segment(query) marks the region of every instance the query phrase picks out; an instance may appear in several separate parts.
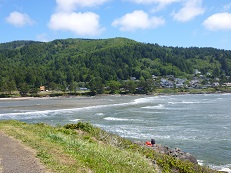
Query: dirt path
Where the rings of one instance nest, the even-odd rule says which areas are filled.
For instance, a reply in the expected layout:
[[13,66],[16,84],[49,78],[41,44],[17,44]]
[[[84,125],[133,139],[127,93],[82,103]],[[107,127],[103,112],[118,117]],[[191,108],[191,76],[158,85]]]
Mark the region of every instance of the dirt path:
[[39,160],[35,157],[35,152],[29,148],[25,147],[16,140],[10,137],[9,137],[2,132],[0,130],[0,173],[45,173],[47,172],[44,167],[40,164]]

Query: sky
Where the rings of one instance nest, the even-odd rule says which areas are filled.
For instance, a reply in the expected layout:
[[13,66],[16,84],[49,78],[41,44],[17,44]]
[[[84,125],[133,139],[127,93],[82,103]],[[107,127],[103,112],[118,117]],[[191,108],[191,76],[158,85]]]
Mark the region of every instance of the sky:
[[106,38],[123,37],[135,40],[136,41],[146,43],[156,43],[162,46],[195,47],[212,47],[220,49],[231,50],[231,0],[0,0],[0,43],[8,42],[18,40],[31,40],[48,42],[56,39],[77,38],[106,39]]

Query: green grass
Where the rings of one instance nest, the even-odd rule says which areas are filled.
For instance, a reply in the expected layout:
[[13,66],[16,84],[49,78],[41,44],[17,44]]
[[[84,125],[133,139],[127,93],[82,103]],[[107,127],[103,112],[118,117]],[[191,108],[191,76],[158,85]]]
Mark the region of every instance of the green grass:
[[31,124],[15,121],[0,121],[0,130],[9,135],[21,141],[26,145],[36,150],[37,152],[37,156],[50,172],[61,172],[76,173],[80,172],[113,173],[128,173],[157,172],[161,170],[163,172],[180,172],[197,173],[216,172],[207,168],[187,162],[181,161],[169,156],[156,153],[156,152],[148,148],[142,147],[116,135],[108,133],[87,123],[80,122],[76,124],[69,124],[69,125],[53,127],[42,123],[38,124]]

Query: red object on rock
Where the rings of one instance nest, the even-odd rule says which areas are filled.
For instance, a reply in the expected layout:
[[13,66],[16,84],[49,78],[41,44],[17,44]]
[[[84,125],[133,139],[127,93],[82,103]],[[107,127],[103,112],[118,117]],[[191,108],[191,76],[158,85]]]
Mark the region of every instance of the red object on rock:
[[147,147],[148,146],[152,146],[151,142],[147,141],[146,142]]

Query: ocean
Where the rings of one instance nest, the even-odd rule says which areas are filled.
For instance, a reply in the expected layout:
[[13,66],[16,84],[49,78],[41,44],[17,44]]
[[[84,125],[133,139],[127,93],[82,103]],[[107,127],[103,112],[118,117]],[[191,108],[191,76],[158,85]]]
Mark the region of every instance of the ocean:
[[177,147],[186,152],[190,153],[196,157],[201,165],[205,165],[217,170],[225,170],[231,173],[231,94],[187,94],[183,95],[146,96],[145,95],[135,96],[122,96],[118,95],[112,96],[81,97],[57,98],[0,99],[0,120],[13,119],[29,123],[36,123],[43,122],[52,125],[61,125],[73,123],[80,121],[88,122],[105,130],[119,135],[125,138],[135,141],[145,141],[154,138],[156,142],[173,148]]

